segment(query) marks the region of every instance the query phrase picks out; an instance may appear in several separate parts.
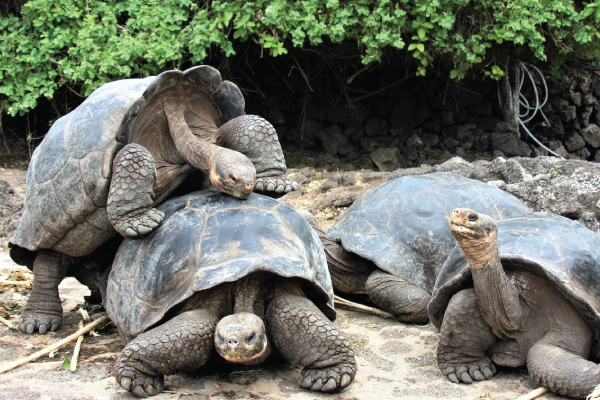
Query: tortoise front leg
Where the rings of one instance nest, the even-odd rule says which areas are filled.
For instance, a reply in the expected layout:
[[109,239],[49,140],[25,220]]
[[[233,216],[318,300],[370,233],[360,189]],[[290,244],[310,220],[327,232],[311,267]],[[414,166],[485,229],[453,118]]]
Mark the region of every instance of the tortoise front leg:
[[56,331],[62,323],[62,315],[63,311],[60,297],[58,291],[58,286],[65,276],[68,264],[67,257],[58,253],[50,251],[40,251],[37,255],[33,267],[34,279],[32,289],[23,313],[20,318],[20,330],[25,333],[31,334],[38,330],[40,334],[45,334],[48,330],[52,331]]
[[355,377],[357,367],[353,352],[348,341],[314,304],[304,297],[288,294],[275,297],[269,304],[266,317],[274,345],[287,361],[292,364],[304,366],[299,383],[302,387],[317,391],[328,392],[340,390],[347,387]]
[[118,383],[125,389],[140,397],[146,397],[160,393],[164,387],[164,376],[181,372],[194,370],[205,364],[212,354],[214,346],[214,330],[219,318],[216,313],[205,310],[198,309],[185,312],[157,327],[141,334],[126,345],[114,366],[113,373]]
[[377,305],[387,311],[395,315],[400,322],[404,322],[426,324],[429,320],[427,309],[427,305],[432,296],[427,291],[396,276],[378,269],[368,277],[365,287],[370,299]]
[[481,314],[477,297],[473,289],[466,289],[454,295],[448,304],[440,330],[440,338],[437,351],[437,357],[438,365],[444,375],[454,383],[470,383],[491,378],[497,369],[485,353],[497,341],[497,337],[493,334],[490,326],[486,323]]
[[161,224],[165,214],[152,207],[155,201],[156,167],[151,153],[145,148],[138,144],[129,144],[118,152],[113,163],[113,169],[107,205],[107,212],[110,220],[116,231],[126,238],[135,238],[149,233]]
[[238,151],[248,157],[252,162],[256,170],[255,191],[272,192],[282,194],[298,189],[297,184],[289,179],[286,174],[287,170],[283,153],[277,134],[273,126],[263,118],[255,115],[242,115],[226,123],[220,127],[218,133],[217,144]]

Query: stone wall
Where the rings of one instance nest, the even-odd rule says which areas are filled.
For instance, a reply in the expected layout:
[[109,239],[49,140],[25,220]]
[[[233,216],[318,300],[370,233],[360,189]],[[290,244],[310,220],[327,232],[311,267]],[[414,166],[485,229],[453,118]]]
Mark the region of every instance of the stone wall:
[[[375,164],[381,171],[390,171],[398,168],[440,163],[456,155],[470,160],[503,156],[532,156],[549,154],[523,132],[519,133],[511,132],[507,124],[501,123],[502,118],[495,81],[463,81],[460,86],[447,85],[443,79],[426,77],[408,79],[392,88],[373,94],[378,88],[367,80],[347,95],[343,93],[333,97],[331,90],[321,94],[317,87],[313,92],[298,90],[294,95],[284,88],[265,92],[265,98],[251,95],[247,97],[247,112],[263,115],[275,126],[285,149],[291,151],[299,149],[323,151],[351,162],[360,161]],[[527,125],[535,136],[551,149],[566,158],[600,161],[600,72],[572,71],[571,85],[564,85],[556,81],[548,81],[549,100],[543,109],[551,124],[546,124],[540,114]],[[542,90],[542,83],[538,80],[538,90]],[[349,105],[347,98],[357,99]]]

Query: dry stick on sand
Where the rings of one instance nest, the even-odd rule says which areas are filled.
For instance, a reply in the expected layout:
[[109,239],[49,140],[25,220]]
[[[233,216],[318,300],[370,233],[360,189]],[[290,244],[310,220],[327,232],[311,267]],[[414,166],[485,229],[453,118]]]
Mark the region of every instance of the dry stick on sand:
[[342,298],[336,295],[334,297],[335,303],[358,309],[359,310],[365,311],[384,318],[394,318],[394,315],[388,312],[371,307],[356,303],[350,301]]
[[4,373],[17,367],[25,364],[40,357],[53,351],[59,348],[65,344],[72,341],[89,332],[96,327],[105,322],[109,319],[105,316],[103,316],[89,324],[68,337],[57,342],[31,355],[17,360],[5,366],[0,368],[0,374]]
[[548,392],[548,389],[544,387],[540,387],[524,395],[517,398],[516,400],[531,400],[536,398]]
[[0,322],[4,323],[6,325],[11,329],[15,328],[14,327],[14,326],[11,322],[7,320],[2,317],[0,317]]
[[[71,373],[76,371],[78,358],[81,348],[82,343],[84,338],[84,335],[82,335],[78,337],[74,350],[70,365],[70,369]],[[79,330],[83,329],[83,321],[79,321]]]
[[0,285],[7,286],[13,286],[26,287],[31,286],[32,282],[30,281],[14,281],[0,280]]

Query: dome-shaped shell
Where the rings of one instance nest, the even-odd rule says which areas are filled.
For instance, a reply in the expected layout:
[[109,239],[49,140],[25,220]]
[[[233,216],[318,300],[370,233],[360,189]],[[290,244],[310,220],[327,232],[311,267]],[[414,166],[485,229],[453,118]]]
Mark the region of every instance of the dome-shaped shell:
[[169,200],[157,207],[166,214],[162,225],[144,239],[124,241],[120,247],[109,276],[105,306],[110,317],[124,336],[134,337],[159,322],[171,308],[186,300],[195,292],[211,288],[221,283],[235,281],[255,271],[266,271],[285,277],[304,278],[304,292],[329,318],[335,318],[333,303],[333,291],[321,242],[305,220],[287,203],[254,193],[247,200],[239,200],[212,188]]
[[128,109],[136,107],[136,102],[155,77],[149,77],[144,79],[129,79],[107,83],[95,91],[77,108],[54,123],[34,153],[28,171],[24,213],[19,226],[11,239],[11,243],[35,251],[39,249],[51,249],[75,257],[87,254],[115,234],[106,214],[106,204],[111,175],[112,160],[122,145],[115,139],[127,127]]
[[524,205],[515,197],[493,186],[452,173],[443,172],[417,176],[406,176],[395,179],[373,189],[361,196],[327,232],[327,237],[339,243],[347,250],[373,262],[381,269],[431,292],[438,272],[441,268],[446,258],[456,243],[450,231],[449,218],[450,212],[457,207],[468,207],[478,212],[486,213],[496,219],[531,213],[530,209]]
[[[498,248],[504,270],[528,270],[540,276],[548,278],[576,307],[594,330],[597,338],[600,337],[600,236],[576,222],[558,215],[545,213],[534,213],[498,221]],[[448,303],[453,295],[464,288],[474,287],[468,262],[458,244],[450,254],[438,276],[428,310],[432,322],[439,330]]]

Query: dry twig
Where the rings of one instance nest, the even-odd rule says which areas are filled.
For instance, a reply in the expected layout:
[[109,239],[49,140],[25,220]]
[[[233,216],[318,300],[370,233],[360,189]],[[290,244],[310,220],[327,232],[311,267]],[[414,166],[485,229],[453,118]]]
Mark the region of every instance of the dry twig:
[[[71,372],[75,372],[77,367],[77,363],[82,344],[84,338],[84,334],[78,337],[73,353],[73,354],[70,365],[70,370]],[[80,321],[79,326],[79,330],[83,329],[83,321]]]
[[524,395],[517,398],[516,400],[531,400],[536,398],[548,392],[548,389],[544,387],[540,387]]
[[0,316],[0,322],[4,323],[6,325],[11,329],[15,328],[14,327],[14,326],[11,322]]
[[31,285],[33,283],[30,281],[16,281],[0,280],[0,285],[7,286],[12,286],[27,287]]
[[101,324],[109,320],[107,317],[103,316],[84,327],[68,337],[57,342],[29,356],[19,359],[0,368],[0,374],[4,373],[17,367],[28,363],[63,346],[63,345],[72,341],[87,333]]
[[395,316],[388,312],[371,307],[360,304],[347,300],[335,295],[334,297],[335,303],[346,306],[354,308],[359,310],[368,312],[381,317],[386,318],[395,318]]

